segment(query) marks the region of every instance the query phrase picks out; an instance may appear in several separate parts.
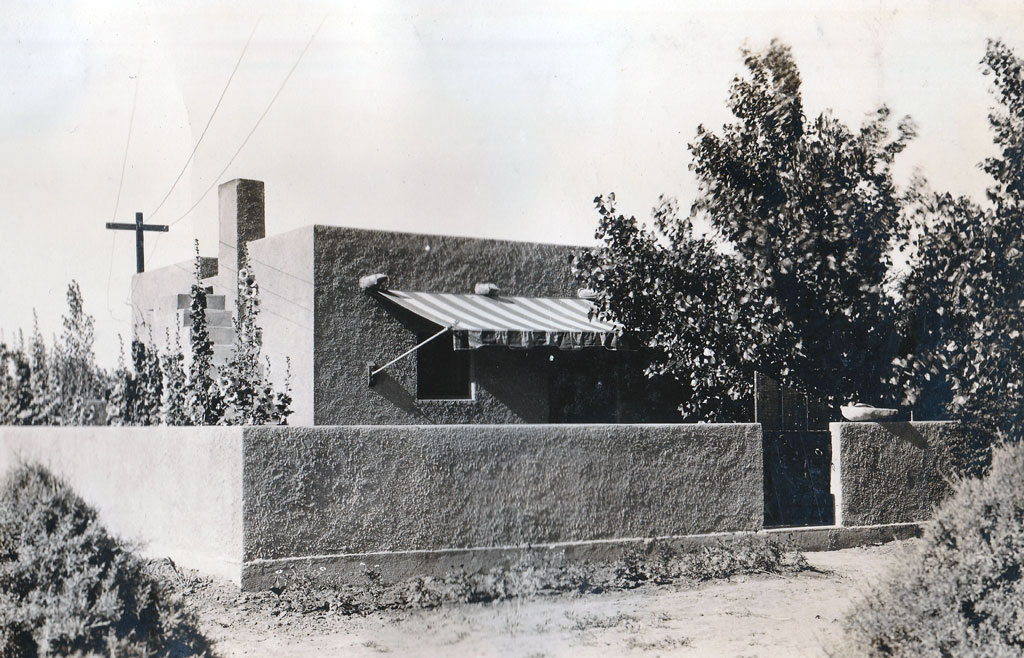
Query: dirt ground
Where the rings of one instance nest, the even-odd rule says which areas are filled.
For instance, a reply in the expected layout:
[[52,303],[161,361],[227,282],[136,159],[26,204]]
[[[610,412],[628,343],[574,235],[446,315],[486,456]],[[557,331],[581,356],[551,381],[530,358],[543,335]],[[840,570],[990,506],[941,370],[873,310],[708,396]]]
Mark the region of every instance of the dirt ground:
[[826,656],[841,633],[839,619],[870,583],[877,581],[915,542],[911,541],[806,555],[814,570],[786,576],[747,576],[703,584],[648,585],[637,589],[599,594],[550,596],[485,604],[459,604],[428,610],[378,612],[368,616],[328,617],[323,613],[274,615],[267,609],[246,601],[230,583],[210,582],[186,598],[221,657],[246,656],[507,656],[529,658],[561,656],[688,656],[797,657]]

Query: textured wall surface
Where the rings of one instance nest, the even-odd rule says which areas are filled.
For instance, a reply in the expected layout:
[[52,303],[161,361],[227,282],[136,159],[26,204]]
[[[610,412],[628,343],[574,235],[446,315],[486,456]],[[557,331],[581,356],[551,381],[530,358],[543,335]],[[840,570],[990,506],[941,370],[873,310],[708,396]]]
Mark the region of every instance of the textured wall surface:
[[6,474],[20,459],[39,462],[68,481],[75,491],[99,511],[102,523],[125,539],[142,541],[146,555],[167,556],[185,565],[240,582],[242,551],[242,428],[135,428],[115,427],[37,428],[0,426],[0,473]]
[[417,401],[415,356],[404,359],[380,375],[373,389],[366,385],[366,363],[383,364],[416,344],[417,331],[435,329],[432,325],[416,325],[416,318],[390,312],[380,301],[358,289],[359,277],[379,272],[388,274],[393,289],[438,292],[471,292],[476,281],[498,284],[503,294],[531,296],[575,296],[575,287],[569,272],[568,257],[573,247],[519,242],[486,240],[318,226],[314,227],[315,266],[315,424],[320,425],[345,424],[414,424],[549,422],[548,385],[550,362],[540,350],[510,352],[502,348],[474,350],[473,357],[478,386],[475,401]]
[[893,422],[889,423],[832,423],[832,490],[836,503],[836,525],[856,526],[928,520],[936,505],[950,493],[949,478],[954,470],[954,453],[964,437],[958,424],[950,422]]
[[245,431],[245,561],[352,553],[521,545],[535,543],[658,536],[761,529],[763,504],[761,438],[759,425],[709,425],[422,426],[250,428]]

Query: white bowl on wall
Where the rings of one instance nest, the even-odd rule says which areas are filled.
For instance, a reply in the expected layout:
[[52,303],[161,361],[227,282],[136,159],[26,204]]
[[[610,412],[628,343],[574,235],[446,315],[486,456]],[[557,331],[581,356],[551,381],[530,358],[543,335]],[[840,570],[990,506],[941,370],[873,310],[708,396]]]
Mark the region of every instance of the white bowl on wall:
[[876,422],[890,420],[897,414],[897,409],[885,408],[878,408],[871,405],[860,403],[853,403],[855,404],[841,406],[840,409],[843,416],[846,420],[853,422]]

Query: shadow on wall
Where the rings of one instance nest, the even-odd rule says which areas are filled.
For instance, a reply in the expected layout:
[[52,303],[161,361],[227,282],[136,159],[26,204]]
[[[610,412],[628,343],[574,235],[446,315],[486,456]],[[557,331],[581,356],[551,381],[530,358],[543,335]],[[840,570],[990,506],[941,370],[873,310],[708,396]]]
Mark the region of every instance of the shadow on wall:
[[886,433],[896,439],[910,443],[914,447],[921,450],[926,450],[929,446],[927,441],[919,430],[909,423],[884,423],[880,425]]
[[978,477],[986,473],[991,465],[992,447],[996,442],[995,437],[982,429],[973,427],[966,423],[951,425],[955,430],[948,430],[938,435],[932,435],[931,441],[921,432],[918,426],[908,422],[880,423],[886,433],[895,439],[902,441],[919,450],[930,450],[937,453],[937,458],[951,469],[949,475],[956,477]]
[[374,376],[373,387],[374,391],[405,412],[418,417],[424,420],[428,420],[417,405],[417,399],[397,381],[392,376],[386,369]]

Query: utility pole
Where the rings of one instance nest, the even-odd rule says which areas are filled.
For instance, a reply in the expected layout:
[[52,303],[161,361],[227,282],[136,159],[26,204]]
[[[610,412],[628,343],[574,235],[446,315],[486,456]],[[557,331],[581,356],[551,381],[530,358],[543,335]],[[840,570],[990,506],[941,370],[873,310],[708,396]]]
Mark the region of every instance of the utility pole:
[[148,231],[169,232],[169,225],[143,225],[143,213],[137,211],[135,224],[121,223],[106,223],[106,229],[125,230],[134,230],[136,234],[137,273],[144,273],[144,243],[143,232]]

